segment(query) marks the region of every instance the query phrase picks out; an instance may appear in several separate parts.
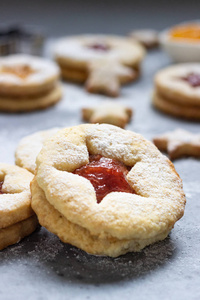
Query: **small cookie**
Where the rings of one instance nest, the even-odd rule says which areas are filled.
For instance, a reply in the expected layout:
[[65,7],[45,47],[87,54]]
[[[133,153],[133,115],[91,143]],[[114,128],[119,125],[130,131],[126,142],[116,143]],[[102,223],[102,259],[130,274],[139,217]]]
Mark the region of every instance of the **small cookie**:
[[134,30],[129,34],[131,38],[135,39],[136,40],[140,43],[145,47],[148,49],[150,49],[158,47],[159,43],[158,33],[156,30],[150,29],[137,29],[139,30]]
[[35,133],[22,138],[17,147],[15,153],[15,162],[18,166],[26,169],[32,173],[33,173],[34,175],[36,166],[35,161],[36,163],[36,158],[42,147],[46,139],[49,138],[56,133],[60,129],[58,128],[54,128],[47,130],[43,131],[39,131]]
[[[86,88],[91,92],[102,92],[110,96],[115,96],[119,94],[120,85],[134,80],[138,77],[141,63],[145,54],[144,48],[138,43],[136,41],[132,42],[129,38],[105,35],[83,35],[81,36],[77,36],[65,38],[58,41],[55,47],[55,58],[61,69],[61,73],[64,79],[70,80],[81,83],[87,81]],[[106,82],[105,76],[108,78]]]
[[166,133],[156,137],[153,140],[154,144],[162,151],[166,151],[168,153],[171,160],[181,157],[187,156],[200,157],[200,134],[194,134],[190,132],[180,129],[176,129],[175,131],[169,132]]
[[42,58],[21,54],[13,55],[6,57],[0,58],[0,110],[11,112],[26,111],[44,108],[53,104],[59,101],[61,97],[61,88],[58,83],[59,75],[59,69],[55,63]]
[[[30,181],[33,179],[33,175],[29,172],[17,166],[10,165],[1,163],[0,166],[0,232],[0,249],[1,249],[18,241],[26,235],[34,231],[37,225],[36,218],[32,209],[31,206]],[[24,228],[27,224],[29,228]]]
[[32,206],[38,217],[40,224],[59,236],[62,241],[76,246],[92,254],[116,257],[131,251],[138,251],[150,244],[165,238],[173,227],[176,221],[182,217],[185,204],[185,197],[182,188],[182,181],[176,172],[172,163],[150,142],[146,140],[140,135],[133,132],[124,130],[118,127],[106,124],[85,124],[61,130],[52,137],[46,141],[36,160],[37,172],[31,184]]
[[174,116],[197,120],[200,119],[200,64],[196,63],[186,63],[172,66],[164,69],[158,72],[155,77],[155,89],[153,97],[153,104],[159,109]]
[[102,104],[92,108],[83,108],[82,111],[82,118],[86,121],[92,123],[105,123],[117,126],[123,128],[126,126],[126,125],[130,120],[132,116],[132,109],[117,103],[107,102],[102,103]]
[[88,92],[93,93],[99,93],[107,95],[111,97],[115,97],[119,96],[121,84],[124,84],[129,82],[137,78],[138,74],[138,72],[134,71],[134,70],[128,67],[124,66],[116,61],[98,61],[90,64],[89,69],[89,74],[88,78],[86,82],[86,88]]

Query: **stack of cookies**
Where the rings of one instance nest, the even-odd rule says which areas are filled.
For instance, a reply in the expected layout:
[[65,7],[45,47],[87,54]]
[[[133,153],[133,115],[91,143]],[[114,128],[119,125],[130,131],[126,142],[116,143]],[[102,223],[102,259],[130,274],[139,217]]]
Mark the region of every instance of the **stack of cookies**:
[[29,111],[38,109],[42,109],[54,104],[60,100],[61,96],[61,88],[58,82],[59,74],[59,69],[55,63],[45,59],[32,56],[19,54],[20,55],[13,55],[1,58],[0,61],[0,110],[3,111],[13,112],[24,111]]
[[32,207],[37,215],[40,224],[58,236],[63,242],[72,244],[91,254],[115,257],[131,251],[138,251],[150,244],[165,238],[171,230],[178,219],[184,214],[185,198],[182,188],[182,183],[171,162],[163,155],[158,150],[152,143],[146,140],[140,135],[130,131],[126,131],[118,127],[106,124],[85,124],[77,126],[65,128],[59,131],[50,138],[46,140],[36,160],[36,170],[34,179],[31,183]]
[[158,72],[155,77],[155,88],[153,96],[153,102],[154,106],[165,113],[170,114],[174,116],[192,120],[200,120],[200,64],[194,63],[186,63],[172,66]]
[[0,250],[1,250],[8,246],[16,243],[26,236],[32,233],[36,228],[38,224],[37,218],[34,213],[31,207],[31,202],[30,183],[34,176],[28,171],[17,166],[10,165],[1,163],[0,166],[0,232]]
[[140,73],[140,65],[145,53],[144,47],[137,42],[125,37],[102,35],[82,35],[80,36],[68,37],[64,38],[57,42],[54,52],[55,52],[55,58],[61,69],[61,74],[64,79],[80,83],[86,82],[86,89],[90,92],[106,94],[110,96],[118,96],[121,83],[124,84],[137,79]]

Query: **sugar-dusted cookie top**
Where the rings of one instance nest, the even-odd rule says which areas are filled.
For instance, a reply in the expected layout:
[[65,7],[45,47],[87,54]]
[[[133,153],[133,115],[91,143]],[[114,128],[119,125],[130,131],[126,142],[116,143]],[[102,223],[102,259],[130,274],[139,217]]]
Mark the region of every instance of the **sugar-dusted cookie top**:
[[168,67],[158,72],[155,77],[155,83],[157,91],[163,96],[172,101],[185,105],[191,105],[200,106],[200,63],[186,63],[184,64],[179,64]]
[[165,151],[169,154],[170,159],[175,159],[181,157],[193,156],[194,157],[200,157],[200,134],[196,134],[182,129],[177,129],[175,130],[170,132],[166,132],[158,136],[154,137],[153,141],[154,143],[160,150]]
[[23,138],[22,138],[17,147],[15,153],[15,161],[16,165],[17,165],[28,170],[29,171],[34,174],[36,166],[36,158],[42,148],[43,144],[46,139],[50,137],[54,134],[60,129],[58,128],[52,128],[52,129],[41,131],[36,132]]
[[86,121],[90,123],[105,123],[110,124],[124,128],[131,118],[133,113],[133,110],[129,107],[127,107],[119,103],[109,101],[105,101],[100,103],[100,104],[93,107],[87,107],[82,109],[82,118]]
[[[182,188],[182,181],[176,172],[172,163],[164,156],[159,151],[152,143],[146,140],[140,135],[130,131],[126,131],[115,126],[104,124],[81,125],[61,130],[45,142],[43,147],[37,158],[37,170],[36,177],[37,183],[44,193],[47,201],[64,217],[69,221],[82,227],[89,230],[90,234],[99,238],[106,238],[111,236],[118,239],[146,239],[155,237],[164,232],[171,230],[177,220],[183,215],[185,203],[185,197]],[[127,181],[134,193],[118,191],[107,193],[99,204],[97,200],[95,189],[90,180],[78,174],[76,170],[88,164],[92,155],[99,155],[106,159],[113,159],[126,167],[125,177]],[[94,170],[98,170],[97,165]]]
[[0,163],[0,229],[14,224],[27,218],[28,218],[34,214],[31,208],[31,204],[30,183],[34,176],[28,171],[17,166]]
[[56,59],[65,64],[73,66],[85,67],[88,63],[94,60],[102,59],[115,60],[119,62],[128,66],[138,65],[144,57],[145,52],[143,47],[139,43],[132,41],[128,38],[124,37],[108,35],[95,35],[89,34],[87,35],[73,36],[60,39],[55,46],[54,52]]

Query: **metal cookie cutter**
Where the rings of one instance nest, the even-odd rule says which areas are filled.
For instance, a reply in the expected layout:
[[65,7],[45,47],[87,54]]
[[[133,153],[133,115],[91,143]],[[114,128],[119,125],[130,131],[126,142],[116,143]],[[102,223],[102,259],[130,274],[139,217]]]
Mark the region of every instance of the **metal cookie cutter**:
[[43,54],[44,36],[36,27],[32,26],[27,26],[11,25],[13,26],[5,27],[6,26],[2,27],[0,25],[0,56],[2,56],[17,53],[22,53],[40,56]]

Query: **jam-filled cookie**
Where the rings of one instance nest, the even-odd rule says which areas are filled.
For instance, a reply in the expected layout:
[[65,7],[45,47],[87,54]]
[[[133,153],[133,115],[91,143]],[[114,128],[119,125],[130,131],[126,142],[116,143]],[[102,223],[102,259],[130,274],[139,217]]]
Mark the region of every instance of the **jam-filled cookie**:
[[155,88],[153,96],[153,102],[154,106],[166,113],[179,117],[194,120],[200,120],[200,64],[196,63],[194,64],[189,63],[185,64],[181,64],[172,66],[158,72],[155,77]]
[[30,183],[33,178],[32,174],[26,170],[16,166],[0,163],[0,250],[1,250],[8,246],[16,243],[26,236],[32,233],[36,228],[38,224],[37,218],[34,213],[31,207],[31,202]]
[[54,104],[60,100],[61,96],[61,87],[58,81],[59,77],[59,69],[55,63],[45,59],[37,57],[21,54],[13,55],[0,58],[0,110],[9,112],[28,111],[45,108]]
[[[95,75],[95,86],[102,85],[102,80],[105,80],[105,75],[107,79],[106,86],[104,81],[104,88],[92,88],[91,83],[86,85],[86,89],[90,92],[103,93],[113,97],[113,94],[109,90],[109,86],[113,84],[113,80],[118,82],[117,92],[115,92],[114,96],[119,95],[119,88],[121,84],[124,84],[134,80],[139,76],[140,70],[140,65],[145,53],[144,48],[138,43],[128,38],[116,36],[102,35],[84,35],[78,36],[67,37],[60,40],[56,43],[54,52],[56,60],[60,66],[62,77],[65,79],[83,83],[90,78],[89,83]],[[100,61],[99,66],[96,64]],[[123,78],[120,77],[122,72]]]
[[40,224],[57,235],[62,241],[76,246],[91,254],[104,255],[115,257],[131,251],[138,251],[150,244],[165,238],[173,227],[176,221],[181,218],[184,212],[185,198],[182,188],[182,182],[173,165],[152,143],[146,140],[140,135],[133,132],[127,131],[115,126],[104,124],[87,124],[64,129],[60,131],[45,142],[43,147],[37,158],[37,172],[31,184],[32,206],[38,217]]
[[26,169],[32,173],[34,174],[35,173],[36,163],[35,165],[36,158],[38,154],[42,148],[43,145],[45,140],[55,134],[59,129],[60,128],[52,128],[52,129],[41,131],[36,132],[23,138],[22,138],[17,147],[15,153],[15,162],[18,166]]

